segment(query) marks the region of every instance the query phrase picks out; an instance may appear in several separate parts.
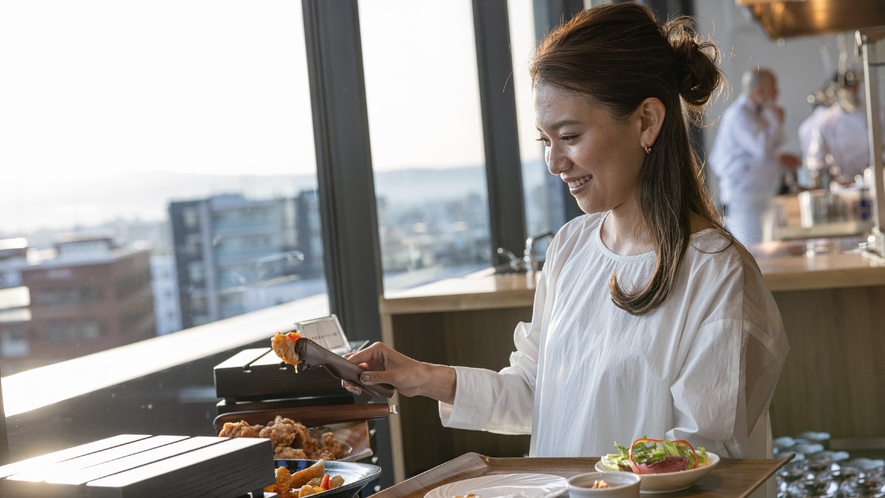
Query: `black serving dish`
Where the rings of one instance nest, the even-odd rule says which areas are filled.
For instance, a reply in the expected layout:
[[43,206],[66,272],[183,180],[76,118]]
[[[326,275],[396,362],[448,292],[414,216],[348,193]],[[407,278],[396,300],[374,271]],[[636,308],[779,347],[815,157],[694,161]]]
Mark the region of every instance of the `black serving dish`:
[[[325,474],[338,475],[344,478],[344,484],[340,487],[313,495],[319,498],[350,498],[356,495],[367,485],[381,476],[382,470],[379,466],[353,462],[325,461]],[[317,460],[288,460],[278,459],[274,461],[276,467],[286,467],[292,473],[302,470],[314,464]]]

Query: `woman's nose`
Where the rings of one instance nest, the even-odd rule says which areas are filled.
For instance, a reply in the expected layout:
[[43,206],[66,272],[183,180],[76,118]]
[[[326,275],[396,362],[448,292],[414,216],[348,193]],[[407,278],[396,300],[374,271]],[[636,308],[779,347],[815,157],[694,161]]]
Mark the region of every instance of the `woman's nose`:
[[552,146],[548,146],[545,151],[545,159],[548,169],[551,174],[558,175],[567,169],[565,166],[566,162],[565,158]]

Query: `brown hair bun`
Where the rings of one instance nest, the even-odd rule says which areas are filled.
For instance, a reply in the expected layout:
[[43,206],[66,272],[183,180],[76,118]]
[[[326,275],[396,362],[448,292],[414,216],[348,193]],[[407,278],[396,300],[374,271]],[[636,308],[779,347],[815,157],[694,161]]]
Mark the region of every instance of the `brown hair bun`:
[[719,53],[714,43],[707,40],[701,40],[692,26],[692,19],[687,17],[678,17],[669,20],[662,27],[662,32],[669,43],[673,54],[679,92],[690,111],[700,112],[722,81],[722,75],[717,65],[719,58]]

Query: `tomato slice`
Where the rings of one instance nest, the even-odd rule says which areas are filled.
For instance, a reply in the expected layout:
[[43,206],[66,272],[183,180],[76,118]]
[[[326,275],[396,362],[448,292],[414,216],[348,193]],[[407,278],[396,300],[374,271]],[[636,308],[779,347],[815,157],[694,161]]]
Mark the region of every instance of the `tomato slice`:
[[330,488],[330,474],[325,474],[322,479],[320,487],[324,490],[329,490]]
[[287,334],[289,339],[293,341],[293,342],[302,337],[302,336],[300,333],[296,332],[291,332]]

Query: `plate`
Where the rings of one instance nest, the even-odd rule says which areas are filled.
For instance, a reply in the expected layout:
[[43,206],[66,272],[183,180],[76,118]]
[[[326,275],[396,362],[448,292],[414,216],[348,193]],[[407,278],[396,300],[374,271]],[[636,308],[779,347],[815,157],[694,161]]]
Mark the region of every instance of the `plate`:
[[[333,475],[341,475],[344,479],[344,484],[340,487],[321,493],[316,494],[317,498],[349,498],[358,493],[368,484],[381,476],[382,470],[379,466],[369,464],[338,461],[324,461],[325,473]],[[302,470],[314,464],[316,460],[278,460],[275,461],[275,468],[286,467],[293,473]]]
[[358,422],[350,422],[309,428],[308,430],[315,439],[320,440],[322,433],[328,432],[332,432],[336,440],[340,443],[344,451],[344,455],[335,461],[346,462],[355,462],[372,456],[373,452],[369,444],[368,424],[364,421]]
[[425,494],[425,498],[451,498],[457,495],[465,495],[469,493],[479,494],[484,498],[550,498],[562,495],[567,492],[567,481],[564,477],[548,474],[535,474],[520,473],[516,474],[500,474],[490,475],[458,481],[440,486]]
[[[677,472],[654,474],[641,474],[640,492],[646,494],[652,494],[673,492],[683,490],[690,487],[701,478],[710,472],[720,461],[718,455],[708,452],[709,463],[703,467]],[[595,467],[597,471],[604,472],[609,470],[604,467],[601,462],[597,462]]]

